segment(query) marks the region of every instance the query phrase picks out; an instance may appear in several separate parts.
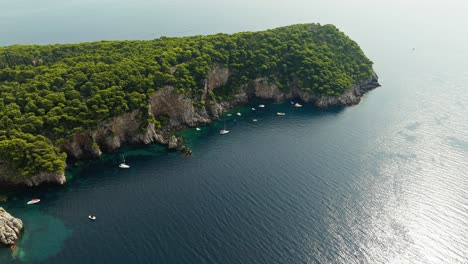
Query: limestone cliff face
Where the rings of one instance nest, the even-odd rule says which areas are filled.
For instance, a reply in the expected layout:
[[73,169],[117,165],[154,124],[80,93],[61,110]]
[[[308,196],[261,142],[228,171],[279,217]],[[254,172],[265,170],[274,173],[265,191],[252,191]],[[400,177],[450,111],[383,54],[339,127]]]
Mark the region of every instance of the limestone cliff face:
[[119,148],[125,143],[142,144],[149,144],[154,142],[164,144],[168,143],[163,136],[156,130],[154,124],[148,124],[146,128],[141,129],[141,120],[138,119],[139,110],[132,111],[134,112],[124,114],[102,123],[100,125],[97,129],[85,131],[77,134],[71,139],[60,146],[61,150],[67,153],[68,157],[76,160],[85,159],[92,159],[100,157],[102,153],[111,152]]
[[[153,122],[143,126],[140,110],[136,110],[102,122],[96,129],[79,132],[69,140],[59,146],[62,151],[66,152],[69,158],[75,160],[99,158],[103,153],[115,151],[125,143],[140,144],[156,143],[168,145],[169,149],[177,149],[181,147],[181,141],[174,137],[174,132],[183,128],[207,124],[219,118],[222,113],[235,106],[245,104],[254,98],[268,99],[279,102],[294,99],[299,99],[307,103],[311,103],[319,107],[327,107],[337,105],[351,105],[358,104],[365,93],[370,90],[379,86],[377,75],[373,75],[368,81],[357,84],[339,97],[327,96],[320,96],[302,91],[297,85],[292,84],[288,92],[281,91],[279,87],[265,78],[259,78],[252,80],[238,88],[229,102],[219,102],[213,99],[210,93],[229,83],[230,71],[227,67],[215,64],[209,72],[207,78],[204,82],[204,92],[200,99],[206,102],[204,107],[195,106],[193,99],[178,93],[176,88],[168,86],[159,89],[148,99],[148,114],[153,114],[159,121],[162,116],[169,118],[169,124],[158,130]],[[28,179],[13,176],[4,178],[6,182],[16,184],[37,185],[43,182],[54,182],[63,184],[66,177],[62,174],[49,174],[43,173]],[[0,163],[0,175],[2,174]]]
[[12,179],[11,183],[13,183],[17,185],[26,185],[30,187],[35,186],[37,186],[43,183],[51,183],[63,185],[66,181],[66,178],[64,173],[48,173],[44,172],[29,178],[23,178],[17,177],[13,179]]
[[[69,158],[77,160],[98,158],[104,153],[112,152],[119,148],[124,144],[128,143],[137,144],[144,144],[157,143],[166,145],[170,143],[171,132],[173,128],[192,126],[210,123],[213,119],[209,112],[215,112],[219,115],[224,109],[221,105],[214,104],[212,110],[202,109],[195,109],[191,99],[181,94],[178,94],[174,87],[168,86],[160,89],[150,97],[148,111],[156,117],[163,116],[169,117],[170,122],[169,126],[162,129],[157,129],[153,123],[149,123],[146,127],[142,127],[142,121],[139,115],[139,110],[124,114],[101,123],[96,129],[84,131],[77,134],[72,138],[60,146],[61,150],[67,153]],[[172,140],[171,146],[175,148]]]
[[179,126],[183,125],[190,126],[194,126],[198,124],[205,124],[211,122],[209,115],[205,109],[196,110],[191,99],[181,94],[177,93],[175,87],[167,86],[160,89],[152,96],[149,101],[151,113],[156,117],[163,115],[170,117],[170,126]]
[[19,237],[23,229],[23,224],[21,220],[12,216],[1,207],[0,208],[0,242],[5,245],[15,245],[15,244]]
[[49,173],[45,172],[35,175],[32,177],[24,177],[19,175],[15,172],[8,169],[6,164],[0,164],[0,184],[13,185],[26,185],[31,187],[33,186],[37,186],[42,183],[47,183],[63,184],[67,181],[64,173]]
[[292,98],[292,92],[286,93],[282,92],[276,84],[270,82],[265,78],[258,78],[248,83],[246,89],[247,94],[250,98],[255,97],[263,99],[269,99],[278,102],[284,101]]
[[235,95],[235,101],[237,102],[244,103],[255,97],[257,98],[273,100],[279,102],[294,99],[299,99],[307,103],[311,103],[318,107],[323,108],[333,106],[348,106],[358,104],[365,93],[381,85],[378,82],[378,76],[374,73],[370,79],[362,83],[355,84],[353,87],[338,97],[334,96],[319,96],[315,94],[303,91],[298,87],[295,84],[291,85],[290,91],[286,92],[281,91],[275,83],[270,82],[265,78],[258,78],[249,82],[248,84],[244,85],[239,89],[239,93]]
[[206,83],[207,83],[207,89],[208,91],[212,91],[217,88],[226,85],[228,81],[231,74],[229,69],[225,66],[218,64],[214,64],[211,70],[209,71]]
[[368,80],[362,83],[356,84],[350,89],[338,97],[329,96],[315,97],[308,94],[297,92],[298,97],[302,100],[306,102],[314,103],[318,107],[324,108],[337,105],[344,106],[349,106],[358,104],[361,100],[365,93],[381,85],[378,82],[378,76],[374,73],[372,77]]
[[[112,152],[119,148],[125,143],[140,144],[145,144],[156,143],[168,145],[172,148],[176,148],[175,141],[171,138],[173,129],[210,123],[217,118],[227,109],[232,107],[232,104],[225,102],[212,102],[208,104],[203,108],[196,109],[191,98],[177,92],[175,88],[171,86],[167,86],[157,90],[149,99],[148,104],[148,111],[157,118],[161,116],[169,117],[170,122],[169,126],[162,129],[157,129],[153,123],[148,124],[146,128],[142,128],[141,120],[138,118],[139,110],[124,114],[102,123],[95,129],[81,132],[60,146],[61,150],[67,153],[69,158],[77,160],[98,158],[104,153]],[[227,84],[230,74],[229,68],[215,64],[208,74],[208,78],[205,81],[205,91],[202,97],[209,101],[208,92]]]

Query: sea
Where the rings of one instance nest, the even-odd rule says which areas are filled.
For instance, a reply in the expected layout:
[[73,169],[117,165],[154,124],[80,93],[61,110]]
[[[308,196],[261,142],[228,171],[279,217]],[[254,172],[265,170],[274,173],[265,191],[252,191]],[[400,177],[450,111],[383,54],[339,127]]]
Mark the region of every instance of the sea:
[[[0,195],[7,198],[0,205],[24,221],[25,229],[15,251],[0,248],[0,263],[195,263],[305,263],[422,263],[468,263],[468,54],[466,33],[468,2],[460,0],[392,1],[360,0],[348,1],[260,0],[215,1],[83,0],[0,0],[0,45],[70,43],[102,40],[153,39],[162,36],[180,36],[260,30],[298,23],[332,23],[358,43],[372,61],[382,86],[368,93],[358,106],[321,109],[306,104],[299,109],[286,102],[258,101],[224,114],[220,120],[198,130],[190,128],[180,133],[193,150],[193,156],[187,157],[158,145],[127,146],[97,160],[72,165],[67,169],[68,183],[64,186],[46,185],[34,188],[0,188]],[[118,169],[123,154],[130,169]],[[217,133],[225,124],[230,133],[223,136]],[[25,205],[31,198],[41,198],[41,203]],[[88,220],[90,214],[96,215],[96,221]],[[266,108],[257,108],[261,102]]]

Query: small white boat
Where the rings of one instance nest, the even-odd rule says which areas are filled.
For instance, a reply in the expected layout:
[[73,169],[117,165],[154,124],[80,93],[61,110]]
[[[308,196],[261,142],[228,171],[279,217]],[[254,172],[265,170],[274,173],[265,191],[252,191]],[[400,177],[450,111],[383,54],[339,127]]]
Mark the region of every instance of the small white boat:
[[257,122],[259,120],[255,119],[252,119],[253,122]]
[[119,168],[126,169],[130,168],[130,166],[126,164],[124,156],[122,154],[123,162],[124,163],[119,164]]
[[125,169],[130,168],[130,166],[124,163],[120,163],[122,164],[119,164],[119,168]]
[[40,201],[40,199],[36,198],[33,199],[27,202],[28,205],[33,204],[39,203]]
[[232,114],[227,114],[228,117],[232,116]]
[[285,116],[285,113],[283,112],[277,112],[277,115],[280,116]]
[[224,129],[220,130],[219,132],[221,135],[228,134],[230,131],[226,129],[226,122],[224,122]]
[[302,105],[298,103],[296,103],[295,102],[294,107],[298,108],[302,107]]
[[293,101],[289,102],[293,105],[295,104]]
[[96,216],[92,215],[89,215],[88,218],[93,221],[97,220],[96,219]]
[[236,113],[237,116],[241,116],[241,113],[239,112]]
[[197,127],[196,130],[197,131],[201,131],[201,128]]
[[260,108],[264,108],[266,106],[262,104],[259,105]]
[[251,108],[254,112],[256,109],[252,107],[253,108]]

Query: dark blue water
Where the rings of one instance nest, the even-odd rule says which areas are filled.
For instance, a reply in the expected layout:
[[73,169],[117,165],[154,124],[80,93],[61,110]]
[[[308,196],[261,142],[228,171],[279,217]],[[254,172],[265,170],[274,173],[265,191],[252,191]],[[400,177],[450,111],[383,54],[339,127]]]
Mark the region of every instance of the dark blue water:
[[[222,136],[216,133],[224,124],[216,123],[197,132],[193,129],[183,132],[194,150],[193,157],[186,158],[156,145],[124,148],[130,170],[118,170],[118,154],[80,166],[81,170],[72,170],[73,178],[65,187],[48,186],[23,190],[0,190],[8,196],[8,202],[0,204],[14,215],[23,219],[26,229],[15,252],[0,249],[0,263],[468,263],[468,133],[468,79],[466,35],[462,33],[466,3],[459,1],[440,3],[425,0],[424,5],[399,1],[378,4],[370,1],[308,3],[296,0],[296,5],[262,1],[228,3],[228,8],[205,1],[195,4],[182,1],[136,5],[126,9],[123,1],[119,1],[100,17],[92,14],[110,3],[106,0],[71,4],[48,0],[56,4],[41,11],[39,2],[17,1],[8,3],[11,11],[0,14],[0,23],[11,22],[11,27],[0,27],[3,44],[23,42],[65,42],[112,38],[140,38],[129,33],[155,32],[156,25],[176,34],[191,21],[196,33],[227,32],[308,21],[333,22],[356,40],[375,63],[382,87],[370,92],[359,106],[321,110],[308,106],[296,110],[287,103],[278,105],[268,102],[265,110],[252,112],[249,107],[242,109],[243,117],[223,117],[232,133]],[[87,24],[106,17],[113,22],[126,13],[141,13],[118,31],[114,23],[99,22],[86,34]],[[61,15],[66,22],[47,29],[46,13],[51,19]],[[30,207],[24,204],[33,197],[42,198],[41,203]],[[79,22],[76,18],[81,10],[90,19]],[[66,25],[72,30],[58,35],[55,30]],[[182,6],[186,7],[179,17],[170,15]],[[86,217],[91,213],[98,216],[97,222],[90,222]],[[287,116],[275,116],[278,111],[285,112]],[[13,31],[14,17],[19,28]],[[166,16],[149,15],[153,11]],[[37,17],[34,24],[25,22]],[[34,30],[42,25],[42,31]]]

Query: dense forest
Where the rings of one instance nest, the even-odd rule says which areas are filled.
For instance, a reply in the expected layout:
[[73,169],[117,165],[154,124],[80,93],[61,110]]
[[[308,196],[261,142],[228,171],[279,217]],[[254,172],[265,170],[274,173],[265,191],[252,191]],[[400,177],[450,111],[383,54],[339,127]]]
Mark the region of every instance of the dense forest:
[[[66,156],[56,147],[65,140],[79,131],[95,128],[101,121],[133,110],[148,108],[148,97],[159,88],[168,85],[176,87],[178,92],[192,99],[194,105],[202,108],[205,102],[201,100],[204,82],[212,65],[219,64],[227,66],[231,73],[228,84],[209,96],[211,100],[221,101],[230,99],[230,94],[242,84],[259,77],[267,78],[286,92],[293,82],[306,91],[319,95],[338,96],[356,83],[369,79],[372,74],[372,63],[363,53],[358,45],[332,25],[302,24],[258,32],[244,32],[231,35],[223,34],[177,38],[162,37],[158,39],[145,41],[105,41],[89,43],[50,45],[17,45],[0,48],[0,165],[27,177],[42,172],[64,172]],[[154,116],[140,116],[147,121],[161,124]]]

